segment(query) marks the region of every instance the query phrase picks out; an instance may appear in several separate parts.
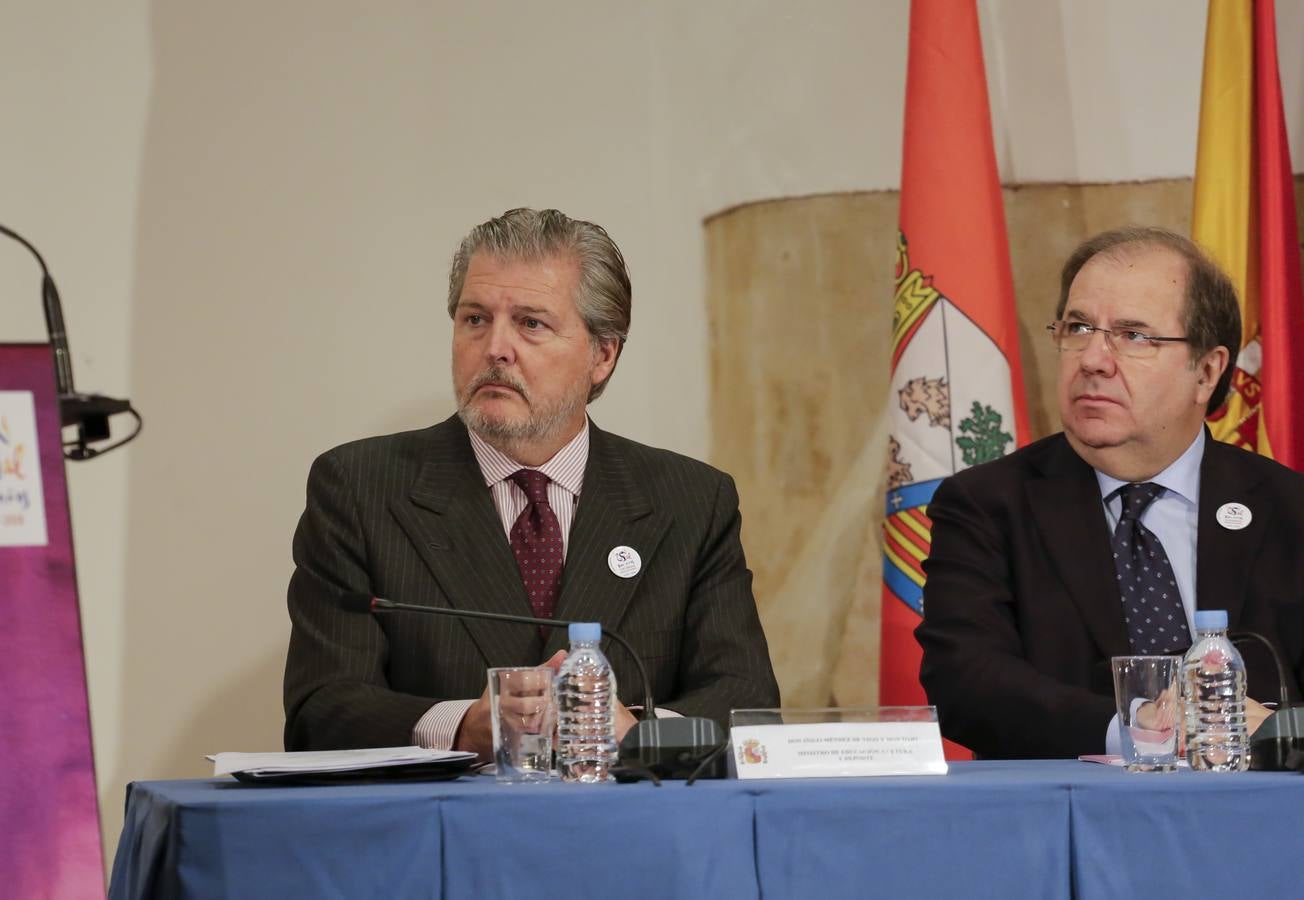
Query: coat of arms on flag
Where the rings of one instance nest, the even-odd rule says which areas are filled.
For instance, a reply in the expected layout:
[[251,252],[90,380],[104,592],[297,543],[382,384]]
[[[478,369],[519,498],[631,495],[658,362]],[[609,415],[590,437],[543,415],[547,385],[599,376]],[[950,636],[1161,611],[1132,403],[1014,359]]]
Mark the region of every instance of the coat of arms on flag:
[[[887,483],[887,505],[884,532],[884,579],[892,593],[918,613],[922,613],[923,561],[929,553],[931,522],[927,519],[926,507],[941,479],[960,470],[1005,455],[1013,446],[1013,409],[1009,364],[1000,347],[965,313],[933,285],[931,276],[910,265],[908,238],[898,232],[889,417],[891,421]],[[953,407],[961,417],[953,422]]]

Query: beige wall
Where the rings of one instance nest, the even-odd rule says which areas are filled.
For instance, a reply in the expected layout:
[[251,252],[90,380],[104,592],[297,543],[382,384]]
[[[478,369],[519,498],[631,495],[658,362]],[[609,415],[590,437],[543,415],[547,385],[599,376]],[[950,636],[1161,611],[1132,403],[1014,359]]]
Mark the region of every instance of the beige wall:
[[[709,454],[708,347],[743,339],[707,328],[703,218],[743,202],[816,193],[893,188],[898,176],[907,2],[835,0],[797,6],[776,0],[518,3],[134,0],[9,2],[0,32],[0,108],[6,110],[0,220],[27,233],[45,251],[63,290],[80,386],[132,397],[148,419],[142,440],[125,452],[71,470],[70,477],[106,845],[114,847],[128,779],[203,774],[205,751],[277,747],[288,547],[312,455],[349,437],[421,425],[449,411],[447,331],[439,300],[451,245],[468,225],[513,204],[553,205],[606,224],[627,253],[637,288],[633,338],[611,389],[593,411],[604,427],[696,455]],[[983,1],[998,153],[1006,180],[1117,180],[1190,174],[1203,14],[1193,1]],[[41,336],[35,270],[15,247],[0,255],[0,312],[8,340]],[[1297,54],[1283,54],[1283,82],[1298,155],[1304,74]],[[1281,0],[1282,35],[1298,34],[1304,18],[1300,0]],[[797,316],[809,315],[819,298],[792,297]]]

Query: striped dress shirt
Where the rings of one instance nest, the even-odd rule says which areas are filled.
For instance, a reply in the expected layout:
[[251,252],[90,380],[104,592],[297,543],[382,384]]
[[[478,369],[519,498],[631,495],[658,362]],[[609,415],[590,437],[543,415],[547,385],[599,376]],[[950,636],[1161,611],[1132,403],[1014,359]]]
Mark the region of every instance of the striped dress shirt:
[[[564,563],[571,528],[582,487],[589,450],[589,424],[586,416],[583,429],[545,463],[537,467],[523,466],[487,443],[473,431],[468,430],[474,454],[508,539],[513,525],[528,504],[524,491],[510,480],[510,476],[522,468],[535,468],[551,478],[547,488],[548,501],[557,517],[562,534]],[[433,705],[413,727],[413,742],[419,746],[435,749],[451,749],[462,720],[475,699],[444,701]]]

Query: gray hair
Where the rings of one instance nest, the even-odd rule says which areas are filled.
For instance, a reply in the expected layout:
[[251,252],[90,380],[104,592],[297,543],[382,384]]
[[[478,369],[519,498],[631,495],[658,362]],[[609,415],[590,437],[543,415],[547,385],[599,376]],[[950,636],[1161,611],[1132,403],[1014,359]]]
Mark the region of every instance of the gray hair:
[[[580,276],[573,300],[594,345],[616,341],[617,358],[627,338],[631,318],[632,286],[622,253],[603,228],[591,222],[572,219],[555,209],[539,210],[518,207],[473,228],[462,241],[454,255],[449,275],[448,314],[454,318],[471,258],[482,251],[504,261],[532,261],[560,256],[572,256],[579,264]],[[601,383],[593,386],[589,395],[589,401],[597,399],[610,376]]]
[[1150,226],[1128,226],[1098,234],[1078,246],[1063,266],[1056,319],[1062,318],[1073,281],[1084,266],[1097,255],[1118,253],[1123,247],[1145,247],[1167,249],[1179,255],[1186,262],[1187,274],[1182,314],[1192,365],[1216,346],[1224,346],[1228,352],[1227,366],[1217,383],[1207,405],[1206,414],[1213,414],[1227,398],[1242,338],[1240,311],[1234,286],[1230,279],[1200,247],[1188,238],[1166,229]]

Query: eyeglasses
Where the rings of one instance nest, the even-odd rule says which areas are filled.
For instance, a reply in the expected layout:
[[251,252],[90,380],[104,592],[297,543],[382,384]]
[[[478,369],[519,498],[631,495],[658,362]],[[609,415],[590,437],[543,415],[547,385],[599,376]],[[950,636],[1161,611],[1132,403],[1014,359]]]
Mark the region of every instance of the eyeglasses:
[[1082,352],[1087,348],[1094,333],[1098,332],[1104,335],[1105,341],[1111,350],[1118,356],[1137,359],[1155,357],[1163,343],[1188,342],[1188,337],[1164,337],[1151,335],[1131,328],[1117,328],[1109,329],[1095,327],[1085,322],[1060,320],[1045,327],[1060,352]]

